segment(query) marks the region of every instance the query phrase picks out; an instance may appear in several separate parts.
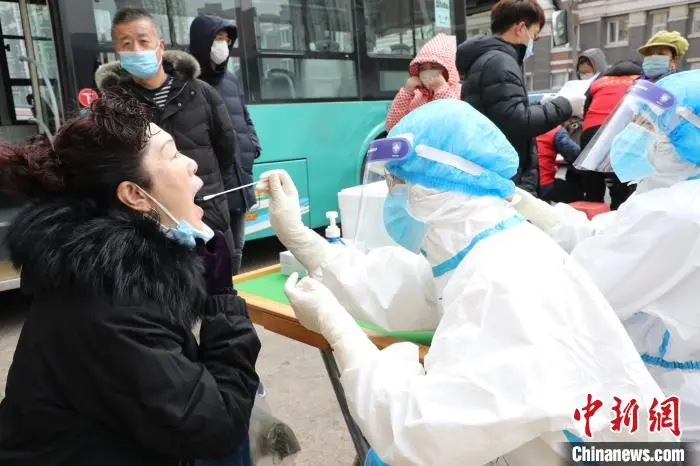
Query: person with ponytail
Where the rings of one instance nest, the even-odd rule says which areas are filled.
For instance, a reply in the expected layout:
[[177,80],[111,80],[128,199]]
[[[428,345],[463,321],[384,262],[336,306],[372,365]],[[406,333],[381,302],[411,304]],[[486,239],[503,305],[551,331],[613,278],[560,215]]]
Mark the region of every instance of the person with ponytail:
[[[210,230],[202,221],[203,210],[193,201],[202,184],[195,162],[179,152],[170,134],[150,122],[150,110],[131,95],[117,89],[104,92],[88,113],[64,123],[52,141],[39,135],[23,144],[0,142],[0,189],[29,202],[11,226],[6,239],[13,264],[21,273],[21,289],[33,299],[9,371],[5,397],[0,404],[0,464],[7,466],[40,465],[80,465],[182,466],[199,459],[228,458],[244,442],[259,380],[254,368],[261,344],[247,314],[246,305],[232,287],[230,255],[222,232]],[[192,329],[197,320],[201,321],[200,342],[193,337]]]

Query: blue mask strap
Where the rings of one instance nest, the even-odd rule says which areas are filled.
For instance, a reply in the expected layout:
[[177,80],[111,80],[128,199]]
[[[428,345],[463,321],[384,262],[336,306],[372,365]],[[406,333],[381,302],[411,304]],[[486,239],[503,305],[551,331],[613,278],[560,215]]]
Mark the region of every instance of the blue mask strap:
[[455,255],[442,263],[435,266],[432,269],[433,276],[437,278],[450,272],[456,269],[469,252],[482,240],[500,232],[515,226],[523,222],[525,218],[519,215],[515,215],[515,216],[508,218],[489,228],[478,233],[465,248],[460,251]]
[[675,360],[670,360],[664,359],[669,346],[671,337],[670,331],[666,329],[663,335],[661,343],[658,350],[658,355],[654,356],[647,353],[641,355],[642,361],[648,365],[659,367],[670,370],[692,371],[696,371],[700,370],[700,361],[692,360],[679,361]]
[[178,226],[179,222],[171,212],[161,203],[142,188],[140,186],[136,185],[138,189],[160,208],[163,213],[167,216]]

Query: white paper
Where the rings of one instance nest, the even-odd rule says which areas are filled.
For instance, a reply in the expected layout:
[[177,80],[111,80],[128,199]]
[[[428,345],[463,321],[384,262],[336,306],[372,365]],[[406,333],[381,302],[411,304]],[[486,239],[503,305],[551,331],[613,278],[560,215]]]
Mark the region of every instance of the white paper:
[[583,96],[588,90],[594,78],[586,80],[570,80],[566,82],[558,92],[556,96],[562,96],[566,97],[571,96]]

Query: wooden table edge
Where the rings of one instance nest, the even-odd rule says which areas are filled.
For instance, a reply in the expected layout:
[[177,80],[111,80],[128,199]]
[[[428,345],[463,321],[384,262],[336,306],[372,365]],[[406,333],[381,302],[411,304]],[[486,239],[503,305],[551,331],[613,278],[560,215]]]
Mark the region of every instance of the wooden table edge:
[[[314,347],[327,351],[331,349],[329,344],[322,335],[307,329],[299,323],[291,306],[245,292],[239,290],[238,295],[246,301],[250,318],[252,322],[272,332]],[[266,274],[278,272],[280,268],[279,264],[262,268],[249,272],[234,277],[234,283],[239,283],[266,275]],[[382,335],[363,329],[373,343],[381,350],[393,344],[405,341],[386,335]],[[422,364],[429,349],[428,346],[416,344],[419,349],[419,358]]]

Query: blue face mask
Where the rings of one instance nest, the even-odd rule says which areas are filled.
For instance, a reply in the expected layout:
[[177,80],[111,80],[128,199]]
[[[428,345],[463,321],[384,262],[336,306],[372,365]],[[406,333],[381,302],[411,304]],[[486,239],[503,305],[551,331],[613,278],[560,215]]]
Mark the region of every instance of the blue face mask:
[[161,64],[156,55],[156,50],[145,50],[147,51],[125,52],[120,52],[119,54],[121,67],[133,76],[141,78],[147,78],[155,75],[158,71]]
[[147,197],[160,208],[160,210],[174,222],[177,224],[173,227],[167,226],[161,224],[161,229],[167,237],[177,243],[190,249],[194,249],[196,245],[196,239],[202,240],[205,244],[211,240],[215,234],[212,229],[202,222],[203,230],[199,230],[195,228],[186,220],[177,220],[171,212],[162,204],[142,188],[137,185],[137,188]]
[[205,244],[211,240],[214,236],[213,230],[205,224],[203,224],[205,230],[196,230],[191,224],[185,220],[180,220],[175,227],[160,226],[162,229],[166,236],[177,243],[190,249],[194,249],[196,245],[196,239],[202,240]]
[[408,212],[408,186],[404,184],[400,184],[392,187],[390,194],[386,197],[383,208],[383,220],[386,232],[395,243],[414,253],[418,253],[428,230],[427,224],[416,219]]
[[652,55],[644,58],[643,65],[643,71],[645,76],[653,78],[658,77],[669,72],[670,66],[670,59],[668,56],[658,55]]
[[529,32],[526,28],[526,32],[528,35],[529,39],[524,57],[524,61],[528,59],[534,55],[534,41],[532,37],[531,37]]
[[613,170],[622,183],[633,181],[637,181],[653,173],[654,169],[648,159],[648,153],[654,142],[656,135],[647,129],[635,123],[630,123],[612,141],[610,152],[610,160]]

